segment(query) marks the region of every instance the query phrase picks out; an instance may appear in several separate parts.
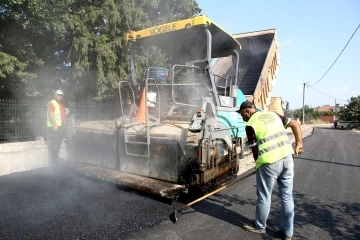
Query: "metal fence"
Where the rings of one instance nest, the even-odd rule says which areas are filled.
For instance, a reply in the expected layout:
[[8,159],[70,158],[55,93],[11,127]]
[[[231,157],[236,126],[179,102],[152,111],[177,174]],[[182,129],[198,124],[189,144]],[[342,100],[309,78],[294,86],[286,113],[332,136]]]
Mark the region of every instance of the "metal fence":
[[[30,141],[37,140],[42,138],[47,139],[47,128],[46,124],[47,118],[47,107],[48,101],[38,101],[0,100],[0,143]],[[118,104],[112,103],[82,102],[72,103],[70,102],[63,105],[69,109],[68,117],[74,118],[75,121],[84,121],[105,120],[117,118],[120,116],[120,109]]]

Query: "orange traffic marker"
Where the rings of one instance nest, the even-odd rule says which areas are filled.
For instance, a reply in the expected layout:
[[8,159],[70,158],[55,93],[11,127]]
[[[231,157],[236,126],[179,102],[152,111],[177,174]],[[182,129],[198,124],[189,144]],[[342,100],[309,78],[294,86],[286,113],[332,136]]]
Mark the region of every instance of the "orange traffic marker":
[[137,116],[137,121],[142,123],[146,123],[146,104],[145,93],[145,89],[144,87],[141,99],[139,106],[139,108]]

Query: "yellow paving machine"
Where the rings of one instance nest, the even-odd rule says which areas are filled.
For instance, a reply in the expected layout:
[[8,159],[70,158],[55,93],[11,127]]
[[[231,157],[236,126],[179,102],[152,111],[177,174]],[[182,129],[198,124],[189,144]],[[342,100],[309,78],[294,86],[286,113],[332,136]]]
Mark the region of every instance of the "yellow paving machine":
[[[237,84],[241,51],[239,42],[206,16],[198,16],[193,18],[169,23],[137,31],[132,31],[127,34],[127,40],[131,43],[130,56],[131,73],[129,79],[119,81],[120,107],[118,120],[77,122],[75,134],[69,146],[70,160],[63,164],[88,176],[119,184],[127,187],[172,199],[191,189],[203,191],[213,188],[236,177],[244,147],[244,131],[245,123],[236,111],[246,98]],[[166,66],[149,66],[145,69],[139,69],[136,63],[145,50],[154,54],[159,53],[172,61]],[[211,70],[214,59],[228,57],[233,59],[234,74],[223,76],[215,74]]]

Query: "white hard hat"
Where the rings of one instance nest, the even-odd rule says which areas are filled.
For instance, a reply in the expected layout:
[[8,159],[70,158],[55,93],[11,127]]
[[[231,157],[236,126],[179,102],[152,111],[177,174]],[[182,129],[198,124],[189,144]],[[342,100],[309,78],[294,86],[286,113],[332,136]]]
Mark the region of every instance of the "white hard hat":
[[63,95],[63,91],[59,89],[60,90],[58,90],[54,93],[58,95]]

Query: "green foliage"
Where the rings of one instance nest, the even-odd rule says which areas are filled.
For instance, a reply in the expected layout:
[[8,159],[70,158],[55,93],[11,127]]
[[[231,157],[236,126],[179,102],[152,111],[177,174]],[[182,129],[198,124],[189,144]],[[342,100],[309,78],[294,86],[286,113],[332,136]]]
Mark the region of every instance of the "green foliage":
[[320,116],[332,116],[336,114],[332,111],[323,111],[319,112],[320,114]]
[[356,97],[351,97],[348,104],[343,105],[345,106],[340,107],[340,109],[338,113],[340,119],[346,121],[360,121],[360,95]]
[[[305,121],[306,123],[312,121],[310,120],[318,119],[322,114],[322,112],[317,111],[316,108],[312,108],[311,106],[305,105],[304,108],[305,117]],[[295,118],[299,118],[302,122],[303,116],[303,108],[301,108],[293,111],[293,117]]]
[[[167,22],[191,17],[202,12],[195,0],[71,0],[67,1],[59,0],[48,1],[38,0],[1,0],[0,5],[0,95],[4,98],[10,98],[22,96],[44,96],[53,90],[60,87],[65,89],[67,96],[72,95],[79,99],[102,99],[116,94],[119,80],[129,79],[129,44],[125,38],[126,34],[130,29],[135,30]],[[145,49],[144,57],[136,59],[139,66],[150,65],[164,61],[164,53],[155,53],[153,49]],[[150,60],[150,56],[159,56],[154,60]],[[141,76],[141,69],[136,75]]]

